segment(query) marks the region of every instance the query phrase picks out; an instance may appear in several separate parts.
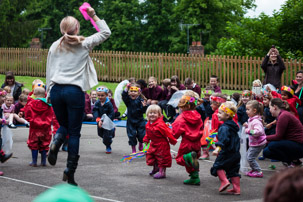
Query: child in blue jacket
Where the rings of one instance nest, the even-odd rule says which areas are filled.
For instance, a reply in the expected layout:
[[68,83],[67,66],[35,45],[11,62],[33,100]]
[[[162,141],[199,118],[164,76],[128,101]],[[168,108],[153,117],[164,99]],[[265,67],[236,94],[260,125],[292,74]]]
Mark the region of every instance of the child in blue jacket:
[[109,154],[111,153],[112,149],[111,150],[112,138],[114,137],[115,133],[115,129],[109,130],[102,128],[103,121],[101,118],[103,114],[106,114],[112,121],[114,118],[114,109],[108,97],[107,98],[109,90],[106,86],[101,86],[96,89],[97,93],[98,100],[95,103],[93,110],[93,114],[94,120],[96,120],[98,126],[97,127],[98,136],[99,136],[103,139],[103,143],[106,147],[106,153]]
[[132,153],[136,153],[136,147],[138,140],[139,142],[139,151],[143,151],[143,139],[145,135],[145,128],[146,122],[144,119],[143,115],[147,109],[146,105],[146,101],[140,96],[141,94],[141,90],[139,85],[137,84],[130,84],[129,86],[128,84],[122,94],[122,98],[124,102],[127,107],[128,115],[127,124],[126,129],[127,127],[127,133],[129,140],[129,145],[131,145],[132,149]]

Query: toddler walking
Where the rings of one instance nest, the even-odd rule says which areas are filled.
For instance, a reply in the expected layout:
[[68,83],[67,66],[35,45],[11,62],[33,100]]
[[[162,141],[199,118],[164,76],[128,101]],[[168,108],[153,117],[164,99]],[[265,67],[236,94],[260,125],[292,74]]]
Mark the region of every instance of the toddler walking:
[[148,121],[146,125],[146,134],[143,140],[144,143],[150,143],[149,149],[146,154],[146,162],[148,166],[153,166],[153,170],[149,174],[156,179],[166,178],[166,168],[171,167],[172,161],[169,142],[174,145],[178,142],[173,135],[171,130],[165,123],[161,112],[161,108],[157,105],[150,105],[148,108],[146,113]]
[[106,154],[110,154],[112,150],[111,147],[112,141],[113,136],[114,138],[115,129],[109,130],[102,128],[103,121],[101,118],[103,114],[106,114],[112,121],[114,118],[114,109],[108,97],[107,98],[109,90],[106,86],[101,86],[96,89],[97,93],[98,100],[96,102],[94,106],[93,111],[94,121],[95,119],[97,123],[98,137],[99,135],[103,139],[103,143],[106,147]]
[[200,115],[195,109],[199,101],[199,97],[195,97],[195,93],[192,91],[188,91],[181,99],[178,105],[179,109],[183,112],[178,116],[172,125],[173,135],[177,139],[182,135],[182,140],[176,158],[177,165],[185,166],[187,172],[189,173],[190,179],[184,181],[184,184],[193,185],[200,185],[199,170],[199,163],[197,159],[201,156],[201,144],[200,140],[202,136],[203,123]]
[[236,106],[231,102],[226,102],[220,105],[218,113],[218,119],[224,123],[219,127],[217,139],[219,140],[215,144],[216,148],[212,154],[217,156],[217,157],[210,171],[213,176],[218,177],[221,182],[219,192],[225,191],[230,184],[228,179],[229,177],[233,185],[233,189],[228,190],[228,193],[239,195],[240,193],[240,176],[239,172],[241,155],[240,157],[240,139],[238,133],[239,127],[233,119],[236,113]]
[[35,167],[37,166],[38,151],[41,153],[41,165],[46,167],[46,156],[52,136],[52,127],[51,129],[52,122],[55,116],[51,105],[47,103],[45,96],[45,89],[41,87],[35,87],[33,94],[36,97],[33,99],[24,107],[24,112],[26,120],[30,121],[29,136],[27,142],[29,148],[30,148],[32,155],[32,162],[28,165]]
[[247,176],[252,177],[257,177],[262,178],[263,174],[259,165],[256,160],[256,159],[260,153],[264,148],[266,145],[266,136],[263,125],[262,121],[263,109],[263,105],[256,100],[250,100],[246,105],[246,112],[249,118],[248,120],[248,124],[245,130],[246,134],[250,135],[249,136],[249,148],[247,154],[247,159],[249,164],[252,169],[250,172],[246,173]]
[[132,149],[132,153],[136,153],[136,147],[138,140],[139,142],[139,151],[143,151],[143,139],[145,135],[145,121],[143,115],[145,113],[146,109],[146,104],[143,98],[140,97],[141,93],[140,86],[137,84],[130,84],[129,86],[128,84],[122,94],[122,98],[124,102],[127,107],[127,117],[128,115],[127,122],[127,133],[129,140],[129,145],[131,145]]

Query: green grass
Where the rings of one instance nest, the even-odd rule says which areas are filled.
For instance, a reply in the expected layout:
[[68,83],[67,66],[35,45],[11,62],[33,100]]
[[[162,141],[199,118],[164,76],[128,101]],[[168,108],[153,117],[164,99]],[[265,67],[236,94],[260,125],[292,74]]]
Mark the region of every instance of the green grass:
[[[15,76],[16,81],[20,83],[24,84],[24,88],[31,90],[33,80],[38,79],[43,80],[41,81],[46,82],[46,78],[44,77],[39,77],[21,76]],[[110,89],[111,89],[113,93],[114,93],[118,83],[103,82],[99,82],[99,83],[94,89],[99,86],[105,86]],[[242,91],[232,90],[222,90],[222,93],[229,95],[233,94],[235,92],[240,92]],[[122,115],[126,109],[126,107],[124,103],[122,102],[119,107],[119,109],[118,109],[121,114]],[[0,75],[0,80],[4,81],[5,79],[5,75],[1,74]],[[90,92],[89,90],[88,93]],[[202,90],[204,90],[203,88]]]

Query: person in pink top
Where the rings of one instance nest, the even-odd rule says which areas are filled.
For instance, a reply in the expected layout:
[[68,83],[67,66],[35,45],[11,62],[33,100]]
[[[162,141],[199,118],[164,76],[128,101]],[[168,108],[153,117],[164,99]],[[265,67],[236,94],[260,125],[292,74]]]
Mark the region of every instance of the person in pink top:
[[273,117],[277,117],[276,130],[276,134],[266,136],[266,138],[269,142],[268,146],[264,149],[263,153],[264,157],[278,160],[282,161],[285,166],[291,167],[301,165],[301,161],[298,159],[303,158],[303,126],[299,120],[292,114],[288,111],[285,111],[289,108],[287,102],[278,98],[273,98],[270,103],[270,111]]
[[257,100],[250,100],[246,105],[246,112],[249,118],[248,123],[245,127],[246,127],[245,132],[250,135],[249,136],[249,148],[247,154],[247,160],[252,170],[245,174],[250,177],[263,177],[263,174],[259,165],[256,160],[256,159],[260,153],[264,148],[265,147],[267,142],[266,140],[266,136],[263,125],[262,120],[263,108],[263,104],[258,102]]

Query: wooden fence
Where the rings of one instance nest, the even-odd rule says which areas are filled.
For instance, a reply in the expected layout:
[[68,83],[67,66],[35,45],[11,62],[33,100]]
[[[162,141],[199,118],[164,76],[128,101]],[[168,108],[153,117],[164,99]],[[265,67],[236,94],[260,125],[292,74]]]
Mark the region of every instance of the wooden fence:
[[[222,89],[239,90],[250,89],[252,85],[252,81],[256,79],[263,80],[264,76],[261,66],[263,58],[257,57],[223,56],[207,55],[203,56],[183,54],[159,53],[153,53],[109,51],[92,51],[91,57],[95,65],[99,80],[109,82],[118,82],[131,77],[146,79],[150,76],[155,76],[160,81],[165,78],[169,78],[173,75],[178,75],[181,81],[184,82],[185,78],[190,77],[197,83],[203,87],[207,86],[211,75],[217,75],[220,79],[220,85]],[[3,74],[7,71],[11,70],[17,75],[21,75],[41,77],[45,77],[47,55],[49,50],[43,49],[0,48],[0,73]],[[295,79],[295,75],[298,70],[302,69],[302,65],[301,60],[291,60],[285,59],[286,70],[282,77],[282,84],[290,85],[292,79]]]

